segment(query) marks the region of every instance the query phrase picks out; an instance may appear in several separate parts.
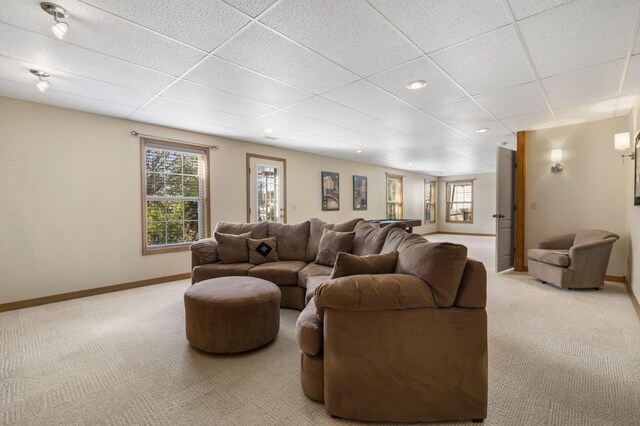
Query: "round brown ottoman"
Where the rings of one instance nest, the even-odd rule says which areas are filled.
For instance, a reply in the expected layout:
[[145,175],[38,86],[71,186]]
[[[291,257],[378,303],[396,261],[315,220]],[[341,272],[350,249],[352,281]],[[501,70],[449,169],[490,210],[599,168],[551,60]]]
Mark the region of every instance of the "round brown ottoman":
[[200,282],[187,289],[184,295],[186,326],[186,337],[192,346],[204,351],[214,353],[234,353],[250,350],[266,344],[275,338],[279,330],[281,292],[277,285],[262,279],[251,277],[239,277],[235,276],[211,279]]

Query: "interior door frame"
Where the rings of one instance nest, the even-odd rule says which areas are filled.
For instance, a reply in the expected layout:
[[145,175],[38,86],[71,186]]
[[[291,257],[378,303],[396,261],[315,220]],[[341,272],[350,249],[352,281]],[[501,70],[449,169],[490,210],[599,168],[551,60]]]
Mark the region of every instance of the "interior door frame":
[[283,206],[284,210],[283,219],[283,223],[287,224],[287,166],[285,158],[281,158],[250,153],[246,153],[246,201],[247,223],[252,223],[251,213],[251,159],[261,159],[282,162],[283,166]]

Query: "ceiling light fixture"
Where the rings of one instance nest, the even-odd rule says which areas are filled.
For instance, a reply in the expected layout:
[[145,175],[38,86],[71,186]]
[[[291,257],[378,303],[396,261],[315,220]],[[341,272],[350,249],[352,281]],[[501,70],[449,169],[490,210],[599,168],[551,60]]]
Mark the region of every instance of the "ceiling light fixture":
[[40,5],[43,10],[49,14],[53,16],[55,22],[52,26],[52,31],[57,38],[63,39],[69,27],[67,23],[58,21],[60,19],[69,17],[69,13],[62,7],[53,3],[44,2],[40,4]]
[[39,70],[31,69],[30,71],[31,73],[39,78],[39,82],[36,85],[39,90],[44,93],[49,87],[49,82],[42,79],[49,77],[49,74],[43,71]]
[[354,152],[358,153],[362,153],[363,151],[359,149]]
[[267,133],[271,133],[275,130],[273,128],[267,127],[268,128],[264,128],[264,132]]
[[425,87],[427,83],[426,81],[422,80],[416,80],[407,84],[406,87],[411,90],[417,90]]
[[485,133],[490,129],[486,128],[480,128],[475,130],[476,133]]

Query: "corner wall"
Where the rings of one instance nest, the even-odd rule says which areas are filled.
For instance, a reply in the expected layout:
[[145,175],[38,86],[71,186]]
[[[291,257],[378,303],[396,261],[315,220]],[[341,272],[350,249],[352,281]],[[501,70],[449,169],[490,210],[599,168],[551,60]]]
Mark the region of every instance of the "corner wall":
[[[292,224],[315,216],[334,223],[357,217],[372,219],[385,217],[386,172],[405,175],[404,207],[405,217],[423,217],[423,185],[424,175],[256,144],[0,97],[0,194],[0,303],[4,303],[190,272],[190,256],[188,252],[167,253],[142,256],[141,226],[140,148],[138,139],[128,134],[132,130],[167,137],[220,146],[211,156],[211,207],[212,225],[221,220],[246,222],[246,152],[287,158],[287,198],[288,222]],[[334,212],[321,212],[321,170],[341,173],[341,210]],[[368,176],[368,211],[352,211],[352,174]],[[415,232],[435,232],[437,225],[418,227]]]
[[[630,198],[627,192],[627,177],[628,159],[624,165],[619,153],[614,149],[614,134],[628,131],[628,117],[610,119],[557,128],[527,132],[527,161],[525,227],[525,252],[539,240],[546,237],[588,229],[601,229],[614,232],[621,238],[614,244],[607,275],[626,276],[627,254],[627,211]],[[558,173],[551,172],[550,150],[562,147],[564,170]]]
[[[634,161],[627,160],[627,191],[626,200],[627,222],[627,229],[629,236],[627,244],[628,267],[627,276],[633,293],[637,299],[640,299],[640,206],[634,206],[635,180]],[[640,100],[636,104],[629,118],[629,126],[628,130],[631,134],[632,147],[635,143],[634,141],[640,130]],[[635,162],[640,161],[640,158],[636,158]]]

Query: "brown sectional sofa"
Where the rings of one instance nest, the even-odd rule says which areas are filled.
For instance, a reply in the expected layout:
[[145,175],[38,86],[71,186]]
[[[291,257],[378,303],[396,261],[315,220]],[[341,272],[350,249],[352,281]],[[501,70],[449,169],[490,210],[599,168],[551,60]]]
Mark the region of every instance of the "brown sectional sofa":
[[[466,247],[447,243],[432,243],[399,227],[376,228],[359,219],[339,224],[327,224],[317,218],[294,225],[264,223],[242,224],[218,223],[216,232],[236,234],[250,232],[253,238],[277,237],[278,262],[260,264],[217,264],[215,241],[210,239],[196,243],[192,254],[193,282],[222,276],[245,275],[266,279],[278,285],[282,292],[281,307],[302,309],[297,322],[296,333],[301,352],[301,380],[304,393],[312,399],[324,402],[327,412],[334,416],[369,421],[424,421],[486,418],[488,377],[487,354],[486,275],[483,263],[467,258]],[[356,231],[351,253],[362,256],[398,252],[395,273],[372,275],[352,275],[330,280],[332,268],[314,263],[324,228],[342,232]]]

